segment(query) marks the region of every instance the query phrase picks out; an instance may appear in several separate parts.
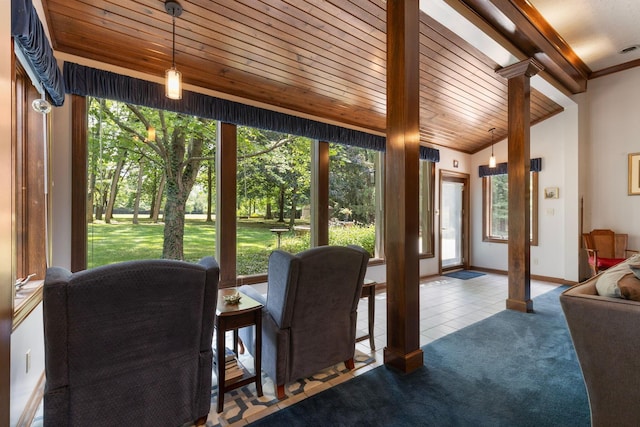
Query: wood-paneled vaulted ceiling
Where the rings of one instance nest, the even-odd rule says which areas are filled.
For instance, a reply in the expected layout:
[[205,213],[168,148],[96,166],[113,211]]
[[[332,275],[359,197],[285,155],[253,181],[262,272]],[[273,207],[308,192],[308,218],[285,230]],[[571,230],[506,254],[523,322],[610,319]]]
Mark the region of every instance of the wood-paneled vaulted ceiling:
[[[258,105],[267,105],[320,120],[384,134],[386,122],[386,2],[377,0],[178,0],[185,11],[176,20],[176,66],[182,72],[185,83]],[[495,73],[498,65],[441,24],[421,12],[420,41],[420,118],[421,142],[425,145],[447,147],[471,154],[491,144],[490,128],[495,127],[496,141],[507,134],[507,82]],[[171,64],[172,26],[171,17],[165,12],[163,0],[42,0],[56,56],[80,63],[90,60],[160,77]],[[562,107],[533,89],[531,99],[531,122],[535,123],[562,111]]]

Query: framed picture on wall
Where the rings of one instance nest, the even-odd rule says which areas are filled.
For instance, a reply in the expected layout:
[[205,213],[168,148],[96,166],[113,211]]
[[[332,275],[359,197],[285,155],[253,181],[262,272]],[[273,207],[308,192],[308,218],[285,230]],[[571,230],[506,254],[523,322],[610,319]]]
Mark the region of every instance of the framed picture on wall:
[[640,195],[640,153],[632,153],[628,155],[628,195]]
[[546,187],[544,190],[544,198],[547,199],[555,199],[559,198],[559,188],[557,187]]

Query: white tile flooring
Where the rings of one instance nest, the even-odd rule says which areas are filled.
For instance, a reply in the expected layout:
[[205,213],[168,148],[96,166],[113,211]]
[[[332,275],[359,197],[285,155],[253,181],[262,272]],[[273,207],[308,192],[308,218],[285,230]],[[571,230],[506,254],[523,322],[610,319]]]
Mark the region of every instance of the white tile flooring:
[[[420,347],[435,340],[499,312],[505,309],[508,292],[508,277],[504,275],[488,273],[472,279],[464,280],[440,276],[423,280],[420,284]],[[382,364],[383,350],[386,344],[386,292],[377,292],[375,300],[375,312],[374,335],[376,351],[376,365]],[[367,333],[367,301],[363,297],[358,306],[357,337]],[[531,280],[531,299],[553,289],[559,285],[555,283]],[[369,340],[363,340],[357,344],[358,350],[370,353]]]

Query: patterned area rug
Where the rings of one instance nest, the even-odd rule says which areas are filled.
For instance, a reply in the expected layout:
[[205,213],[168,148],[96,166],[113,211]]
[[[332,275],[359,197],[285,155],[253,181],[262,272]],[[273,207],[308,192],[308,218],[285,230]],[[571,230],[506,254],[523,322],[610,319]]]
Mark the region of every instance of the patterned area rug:
[[[240,425],[257,420],[278,410],[291,405],[335,385],[351,379],[355,376],[378,365],[374,355],[363,353],[357,349],[354,359],[355,369],[350,371],[341,363],[319,372],[312,376],[287,385],[286,390],[287,397],[280,401],[276,398],[272,380],[263,373],[262,377],[263,391],[263,397],[256,396],[255,384],[248,385],[225,394],[224,407],[221,413],[216,413],[218,393],[217,380],[214,372],[212,382],[211,409],[206,423],[207,427],[227,426],[242,421]],[[39,427],[43,426],[42,402],[30,427]],[[253,367],[253,359],[249,354],[240,355],[240,361],[244,366],[249,368]]]
[[[286,398],[280,401],[276,398],[273,381],[263,373],[262,378],[263,396],[258,398],[254,383],[229,392],[225,394],[223,410],[219,415],[216,411],[218,395],[217,380],[214,373],[211,401],[211,409],[206,423],[207,427],[227,426],[241,421],[252,422],[283,408],[352,378],[356,375],[368,369],[363,368],[377,366],[374,355],[364,353],[356,349],[356,353],[354,358],[355,370],[349,370],[345,368],[344,363],[340,363],[315,374],[309,377],[290,384],[286,385]],[[249,354],[239,356],[240,362],[250,370],[253,366],[253,360]]]

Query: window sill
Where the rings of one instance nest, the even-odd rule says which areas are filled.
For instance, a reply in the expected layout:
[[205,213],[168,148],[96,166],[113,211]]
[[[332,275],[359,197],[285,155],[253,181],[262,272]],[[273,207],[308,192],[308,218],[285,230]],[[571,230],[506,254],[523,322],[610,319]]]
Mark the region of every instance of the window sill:
[[32,280],[21,289],[15,293],[14,302],[14,307],[12,331],[15,331],[17,328],[29,315],[38,305],[42,300],[44,280]]

